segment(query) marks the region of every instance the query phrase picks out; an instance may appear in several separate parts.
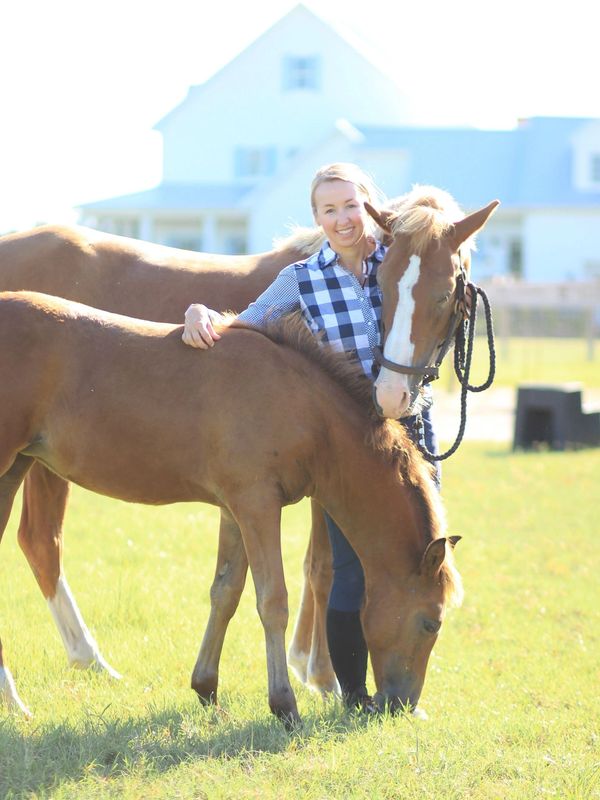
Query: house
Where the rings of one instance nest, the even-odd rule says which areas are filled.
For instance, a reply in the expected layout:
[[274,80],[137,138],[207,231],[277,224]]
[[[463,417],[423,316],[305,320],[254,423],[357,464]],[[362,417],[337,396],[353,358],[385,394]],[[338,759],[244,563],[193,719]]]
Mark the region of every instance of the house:
[[600,278],[600,119],[536,118],[521,121],[514,130],[491,131],[468,128],[419,127],[408,96],[376,63],[376,57],[299,4],[204,84],[191,87],[185,100],[156,125],[163,138],[163,179],[154,189],[82,205],[80,221],[95,228],[180,247],[211,252],[240,253],[270,249],[273,238],[285,234],[291,223],[310,224],[309,183],[317,167],[333,161],[354,161],[370,172],[389,197],[401,195],[415,183],[431,183],[450,191],[468,212],[498,197],[503,203],[478,240],[477,278],[512,274],[532,281]]

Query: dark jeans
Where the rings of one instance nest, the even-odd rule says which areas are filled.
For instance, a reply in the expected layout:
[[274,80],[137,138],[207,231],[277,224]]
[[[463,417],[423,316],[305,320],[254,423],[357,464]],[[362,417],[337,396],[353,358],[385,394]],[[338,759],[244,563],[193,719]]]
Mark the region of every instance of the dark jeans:
[[[331,517],[325,512],[325,516],[333,558],[333,582],[327,608],[339,611],[354,612],[361,609],[364,592],[364,576],[361,564],[357,556],[342,532]],[[401,420],[402,424],[406,427],[412,440],[416,443],[424,443],[429,451],[433,453],[438,453],[437,441],[432,425],[429,408],[422,411],[422,426],[418,416],[411,417]],[[437,475],[436,484],[440,488],[441,469],[436,461]]]

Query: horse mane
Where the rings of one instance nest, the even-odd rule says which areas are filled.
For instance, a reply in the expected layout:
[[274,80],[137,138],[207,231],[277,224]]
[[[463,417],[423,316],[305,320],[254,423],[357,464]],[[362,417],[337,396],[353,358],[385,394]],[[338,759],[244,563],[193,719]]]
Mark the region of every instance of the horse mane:
[[273,241],[273,248],[278,251],[290,249],[297,250],[307,257],[311,256],[319,250],[323,244],[326,238],[321,226],[307,227],[293,225],[288,236],[275,238]]
[[[433,186],[416,184],[408,193],[392,202],[388,208],[394,212],[389,222],[393,236],[400,234],[410,237],[410,246],[414,253],[421,256],[432,240],[440,238],[451,229],[454,223],[465,217],[464,213],[453,197],[446,191]],[[475,246],[473,237],[463,245],[472,250]]]
[[[335,351],[311,332],[298,311],[267,323],[264,327],[257,328],[234,320],[231,326],[257,331],[276,344],[289,348],[303,355],[320,368],[344,390],[360,409],[365,419],[365,443],[396,471],[397,479],[413,488],[421,510],[426,529],[432,540],[445,535],[446,525],[445,513],[440,496],[434,485],[431,465],[427,463],[411,440],[402,424],[395,420],[383,419],[377,415],[372,400],[372,384],[359,365],[348,358],[346,353]],[[441,568],[439,578],[444,587],[444,595],[447,602],[458,605],[462,597],[462,588],[460,576],[454,567],[450,553]]]

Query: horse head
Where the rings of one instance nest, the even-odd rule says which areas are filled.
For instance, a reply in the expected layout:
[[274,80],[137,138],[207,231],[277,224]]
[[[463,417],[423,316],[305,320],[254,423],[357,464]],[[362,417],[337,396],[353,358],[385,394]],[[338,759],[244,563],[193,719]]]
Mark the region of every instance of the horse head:
[[423,383],[437,377],[436,356],[445,354],[468,303],[464,291],[470,268],[470,240],[485,224],[500,202],[494,201],[485,207],[459,220],[460,210],[448,194],[430,187],[418,187],[406,197],[395,211],[378,211],[366,203],[368,212],[391,238],[391,243],[378,272],[378,281],[383,293],[382,316],[382,354],[378,357],[382,368],[374,385],[374,403],[381,416],[397,419],[418,411],[418,399]]
[[[448,605],[459,605],[462,600],[462,583],[453,563],[452,551],[461,536],[432,539],[422,556],[418,567],[404,580],[391,585],[370,587],[362,622],[372,664],[377,690],[375,700],[381,709],[387,704],[392,711],[416,707],[422,690],[430,654],[439,632]],[[394,624],[390,624],[390,615],[393,615]]]

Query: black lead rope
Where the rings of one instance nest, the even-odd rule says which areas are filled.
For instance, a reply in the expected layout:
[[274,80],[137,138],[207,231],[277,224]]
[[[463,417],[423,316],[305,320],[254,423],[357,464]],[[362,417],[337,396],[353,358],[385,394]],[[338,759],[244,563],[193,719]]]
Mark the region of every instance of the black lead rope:
[[[495,375],[496,360],[491,306],[484,290],[469,282],[466,288],[470,292],[471,302],[469,317],[457,326],[455,337],[454,364],[455,373],[461,386],[461,395],[460,399],[461,415],[459,430],[453,445],[443,454],[432,454],[425,445],[424,432],[422,418],[420,418],[420,448],[426,459],[432,462],[442,461],[450,457],[459,447],[463,439],[467,417],[467,392],[480,392],[490,387],[493,382]],[[469,383],[472,361],[477,313],[478,295],[482,299],[485,314],[489,359],[489,370],[487,379],[477,387]]]

